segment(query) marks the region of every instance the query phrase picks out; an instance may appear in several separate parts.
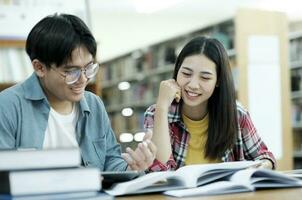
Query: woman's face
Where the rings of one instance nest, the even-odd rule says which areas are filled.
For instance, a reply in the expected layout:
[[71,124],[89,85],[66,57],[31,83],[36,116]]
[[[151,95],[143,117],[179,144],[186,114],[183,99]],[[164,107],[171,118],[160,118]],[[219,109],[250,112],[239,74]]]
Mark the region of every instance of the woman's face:
[[194,55],[186,57],[181,65],[177,75],[177,82],[181,88],[181,96],[184,103],[185,104],[190,107],[193,107],[201,105],[207,105],[208,100],[212,95],[217,83],[217,77],[216,66],[214,62],[209,59],[204,55],[198,54],[199,55]]

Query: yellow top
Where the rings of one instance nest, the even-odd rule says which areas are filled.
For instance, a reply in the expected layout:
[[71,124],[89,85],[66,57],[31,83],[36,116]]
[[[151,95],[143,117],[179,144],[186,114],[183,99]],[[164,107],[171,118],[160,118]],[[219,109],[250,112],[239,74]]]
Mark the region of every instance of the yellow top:
[[217,161],[218,160],[213,160],[207,159],[204,157],[205,149],[205,143],[207,138],[208,128],[208,118],[209,120],[208,114],[201,120],[197,121],[193,121],[183,114],[182,117],[185,125],[189,132],[190,137],[189,142],[189,146],[187,150],[187,154],[185,162],[185,165],[195,164],[216,163]]

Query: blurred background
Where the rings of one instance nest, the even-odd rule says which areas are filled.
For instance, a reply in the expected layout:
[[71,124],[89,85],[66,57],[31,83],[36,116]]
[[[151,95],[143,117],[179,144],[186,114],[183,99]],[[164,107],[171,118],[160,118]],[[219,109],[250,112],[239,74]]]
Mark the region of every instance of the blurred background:
[[232,68],[238,100],[249,110],[260,135],[272,150],[279,161],[281,169],[302,168],[302,162],[302,88],[301,78],[302,74],[302,11],[297,0],[231,0],[225,1],[211,0],[78,0],[0,0],[0,91],[26,79],[33,71],[29,60],[24,50],[25,40],[32,27],[41,19],[49,14],[60,13],[68,13],[77,15],[85,21],[92,31],[98,43],[98,51],[97,58],[102,67],[98,75],[89,85],[87,89],[102,97],[118,140],[122,145],[123,151],[127,145],[133,147],[142,140],[144,133],[143,123],[144,119],[144,112],[148,106],[155,103],[160,81],[172,77],[174,62],[179,52],[186,42],[197,35],[207,35],[216,38],[221,41],[227,50]]

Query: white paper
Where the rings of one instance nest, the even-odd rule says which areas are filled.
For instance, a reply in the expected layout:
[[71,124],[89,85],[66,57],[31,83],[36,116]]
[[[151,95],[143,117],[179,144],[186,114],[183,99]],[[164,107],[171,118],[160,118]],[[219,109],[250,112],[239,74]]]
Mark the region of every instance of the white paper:
[[193,188],[176,190],[169,190],[164,192],[165,196],[166,195],[177,197],[181,197],[200,196],[206,196],[211,195],[226,194],[244,192],[249,192],[254,190],[254,189],[251,185],[247,185],[237,184],[235,182],[225,181],[217,181],[219,182],[215,182],[202,186]]

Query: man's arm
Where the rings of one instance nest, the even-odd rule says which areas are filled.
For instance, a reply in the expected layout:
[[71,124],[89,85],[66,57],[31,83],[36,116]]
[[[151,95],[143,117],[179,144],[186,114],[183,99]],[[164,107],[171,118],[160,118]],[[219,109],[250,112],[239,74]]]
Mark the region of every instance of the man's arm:
[[124,171],[126,170],[128,165],[122,157],[121,154],[121,149],[119,144],[117,142],[114,133],[110,127],[106,135],[106,147],[107,145],[106,152],[106,156],[105,165],[104,167],[105,171]]
[[17,128],[17,121],[16,108],[13,103],[13,102],[8,100],[7,94],[1,93],[0,94],[0,149],[10,149],[15,148],[16,144],[16,140],[15,136]]
[[101,105],[100,109],[102,112],[101,120],[103,123],[103,128],[104,132],[106,140],[106,150],[104,170],[109,171],[114,171],[133,170],[144,171],[152,164],[155,157],[156,152],[156,148],[150,139],[139,144],[135,151],[127,147],[127,153],[121,155],[121,151],[120,146],[117,142],[115,135],[111,127],[110,121],[106,111],[104,105],[100,99]]

